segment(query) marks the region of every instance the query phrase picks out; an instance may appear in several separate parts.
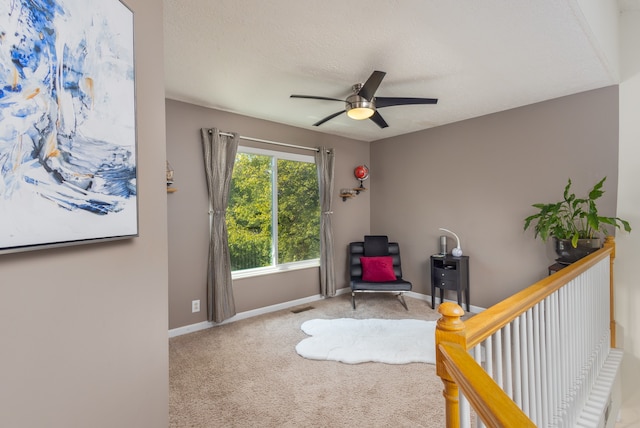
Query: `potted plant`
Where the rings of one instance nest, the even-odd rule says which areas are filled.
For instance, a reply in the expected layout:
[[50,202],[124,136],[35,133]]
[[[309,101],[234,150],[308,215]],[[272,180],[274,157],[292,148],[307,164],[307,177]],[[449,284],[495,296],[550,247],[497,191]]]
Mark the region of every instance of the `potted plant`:
[[577,198],[575,194],[571,192],[571,179],[569,179],[563,194],[563,200],[553,203],[538,203],[531,205],[538,209],[538,213],[528,216],[524,221],[524,231],[533,226],[535,238],[539,237],[546,242],[549,237],[554,237],[556,251],[560,257],[559,262],[571,263],[600,248],[599,234],[608,235],[607,227],[612,226],[618,229],[622,226],[627,233],[632,229],[627,221],[617,217],[604,217],[599,215],[596,202],[604,193],[602,189],[606,176],[589,191],[587,198]]

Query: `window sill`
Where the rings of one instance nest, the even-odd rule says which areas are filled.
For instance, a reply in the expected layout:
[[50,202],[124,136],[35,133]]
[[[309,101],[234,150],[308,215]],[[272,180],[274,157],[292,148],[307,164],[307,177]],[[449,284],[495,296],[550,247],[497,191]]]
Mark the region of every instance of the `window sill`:
[[277,266],[267,267],[264,268],[248,269],[240,271],[232,272],[232,280],[268,275],[282,273],[290,271],[313,268],[319,267],[320,263],[319,259],[289,263]]

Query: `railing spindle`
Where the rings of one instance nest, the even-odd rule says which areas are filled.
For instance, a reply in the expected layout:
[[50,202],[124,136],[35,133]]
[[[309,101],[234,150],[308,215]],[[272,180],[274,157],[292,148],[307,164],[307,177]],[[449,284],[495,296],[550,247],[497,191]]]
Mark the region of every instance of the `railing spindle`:
[[530,407],[529,394],[530,390],[529,379],[529,353],[527,337],[528,323],[526,312],[520,316],[520,331],[521,357],[522,378],[521,382],[522,386],[522,405],[521,407],[525,414],[530,415]]
[[495,374],[494,379],[499,386],[504,389],[503,374],[503,349],[502,342],[504,331],[500,329],[495,335],[495,353],[494,351],[495,359]]
[[532,339],[534,350],[534,360],[535,368],[533,372],[535,380],[535,397],[534,401],[535,405],[535,417],[531,418],[534,423],[541,425],[543,421],[542,414],[542,370],[541,345],[542,347],[541,334],[540,304],[533,307],[533,335]]
[[514,355],[513,360],[514,368],[513,373],[514,371],[514,402],[521,408],[523,408],[522,387],[522,375],[520,347],[520,317],[513,320],[513,345]]

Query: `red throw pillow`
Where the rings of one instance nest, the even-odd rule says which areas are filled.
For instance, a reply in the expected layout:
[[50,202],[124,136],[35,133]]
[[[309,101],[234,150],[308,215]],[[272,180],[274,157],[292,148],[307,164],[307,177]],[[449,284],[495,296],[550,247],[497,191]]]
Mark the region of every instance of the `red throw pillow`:
[[382,282],[393,281],[397,279],[393,268],[393,260],[391,256],[380,256],[378,257],[360,257],[362,269],[362,280],[370,282]]

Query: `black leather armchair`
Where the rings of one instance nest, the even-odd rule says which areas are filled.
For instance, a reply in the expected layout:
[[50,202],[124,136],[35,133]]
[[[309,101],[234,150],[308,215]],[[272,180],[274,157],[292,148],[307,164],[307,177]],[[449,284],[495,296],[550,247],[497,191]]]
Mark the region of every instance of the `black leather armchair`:
[[[402,278],[401,262],[399,244],[395,242],[388,242],[388,236],[376,236],[365,236],[365,241],[351,242],[349,246],[350,282],[352,300],[352,307],[356,310],[355,298],[355,294],[359,292],[389,292],[396,293],[399,300],[406,310],[408,310],[403,294],[412,290],[412,283]],[[378,257],[380,256],[391,256],[393,264],[393,269],[396,279],[382,282],[363,281],[363,267],[361,261],[361,257]]]

